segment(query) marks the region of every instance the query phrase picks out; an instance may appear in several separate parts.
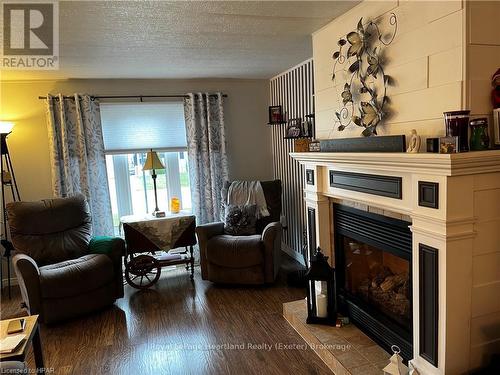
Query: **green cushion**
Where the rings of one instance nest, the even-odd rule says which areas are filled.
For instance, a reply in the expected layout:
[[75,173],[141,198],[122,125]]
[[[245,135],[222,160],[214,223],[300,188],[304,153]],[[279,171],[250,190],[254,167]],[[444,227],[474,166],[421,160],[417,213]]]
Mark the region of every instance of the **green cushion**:
[[97,236],[92,238],[89,244],[89,253],[94,254],[108,254],[112,252],[113,244],[114,240],[116,239],[115,237],[105,236]]

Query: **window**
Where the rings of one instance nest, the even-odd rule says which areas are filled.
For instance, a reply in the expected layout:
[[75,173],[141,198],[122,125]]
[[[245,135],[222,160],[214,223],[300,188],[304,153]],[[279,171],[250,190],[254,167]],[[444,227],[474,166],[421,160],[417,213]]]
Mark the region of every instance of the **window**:
[[170,199],[174,197],[180,198],[182,209],[190,209],[191,205],[186,138],[183,102],[154,102],[152,103],[101,103],[101,116],[105,149],[107,169],[115,232],[118,233],[120,216],[151,213],[154,209],[154,197],[153,182],[149,172],[144,172],[142,168],[146,158],[146,152],[151,148],[156,151],[166,170],[157,170],[157,181],[158,205],[160,210],[168,211]]

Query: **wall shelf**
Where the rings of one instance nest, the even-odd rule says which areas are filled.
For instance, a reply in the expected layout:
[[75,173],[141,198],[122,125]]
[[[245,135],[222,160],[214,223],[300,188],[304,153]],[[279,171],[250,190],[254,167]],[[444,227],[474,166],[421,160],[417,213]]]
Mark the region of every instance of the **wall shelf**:
[[289,137],[286,136],[282,139],[311,139],[314,137],[310,136],[305,136]]

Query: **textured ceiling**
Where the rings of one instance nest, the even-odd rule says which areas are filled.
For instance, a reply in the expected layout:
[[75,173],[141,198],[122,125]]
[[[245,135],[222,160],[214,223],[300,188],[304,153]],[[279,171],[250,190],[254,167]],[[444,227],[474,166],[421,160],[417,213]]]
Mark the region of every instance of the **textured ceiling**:
[[174,2],[158,1],[128,2],[118,1],[60,1],[60,70],[51,72],[45,71],[3,71],[1,79],[103,78],[268,78],[312,56],[311,33],[354,6],[358,2],[352,1],[178,1]]

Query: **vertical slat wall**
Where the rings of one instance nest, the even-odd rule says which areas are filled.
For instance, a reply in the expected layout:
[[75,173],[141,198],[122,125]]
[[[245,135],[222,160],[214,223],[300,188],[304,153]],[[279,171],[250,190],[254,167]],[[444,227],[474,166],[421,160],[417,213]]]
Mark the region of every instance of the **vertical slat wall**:
[[[303,169],[298,163],[290,157],[289,153],[294,151],[294,140],[284,140],[286,124],[272,126],[273,161],[274,177],[282,181],[283,191],[283,211],[287,224],[287,229],[283,234],[283,249],[302,262],[303,232],[306,228],[306,216],[303,195],[304,184]],[[314,113],[313,61],[310,59],[271,79],[270,84],[270,97],[271,105],[281,105],[286,119],[301,117]]]

